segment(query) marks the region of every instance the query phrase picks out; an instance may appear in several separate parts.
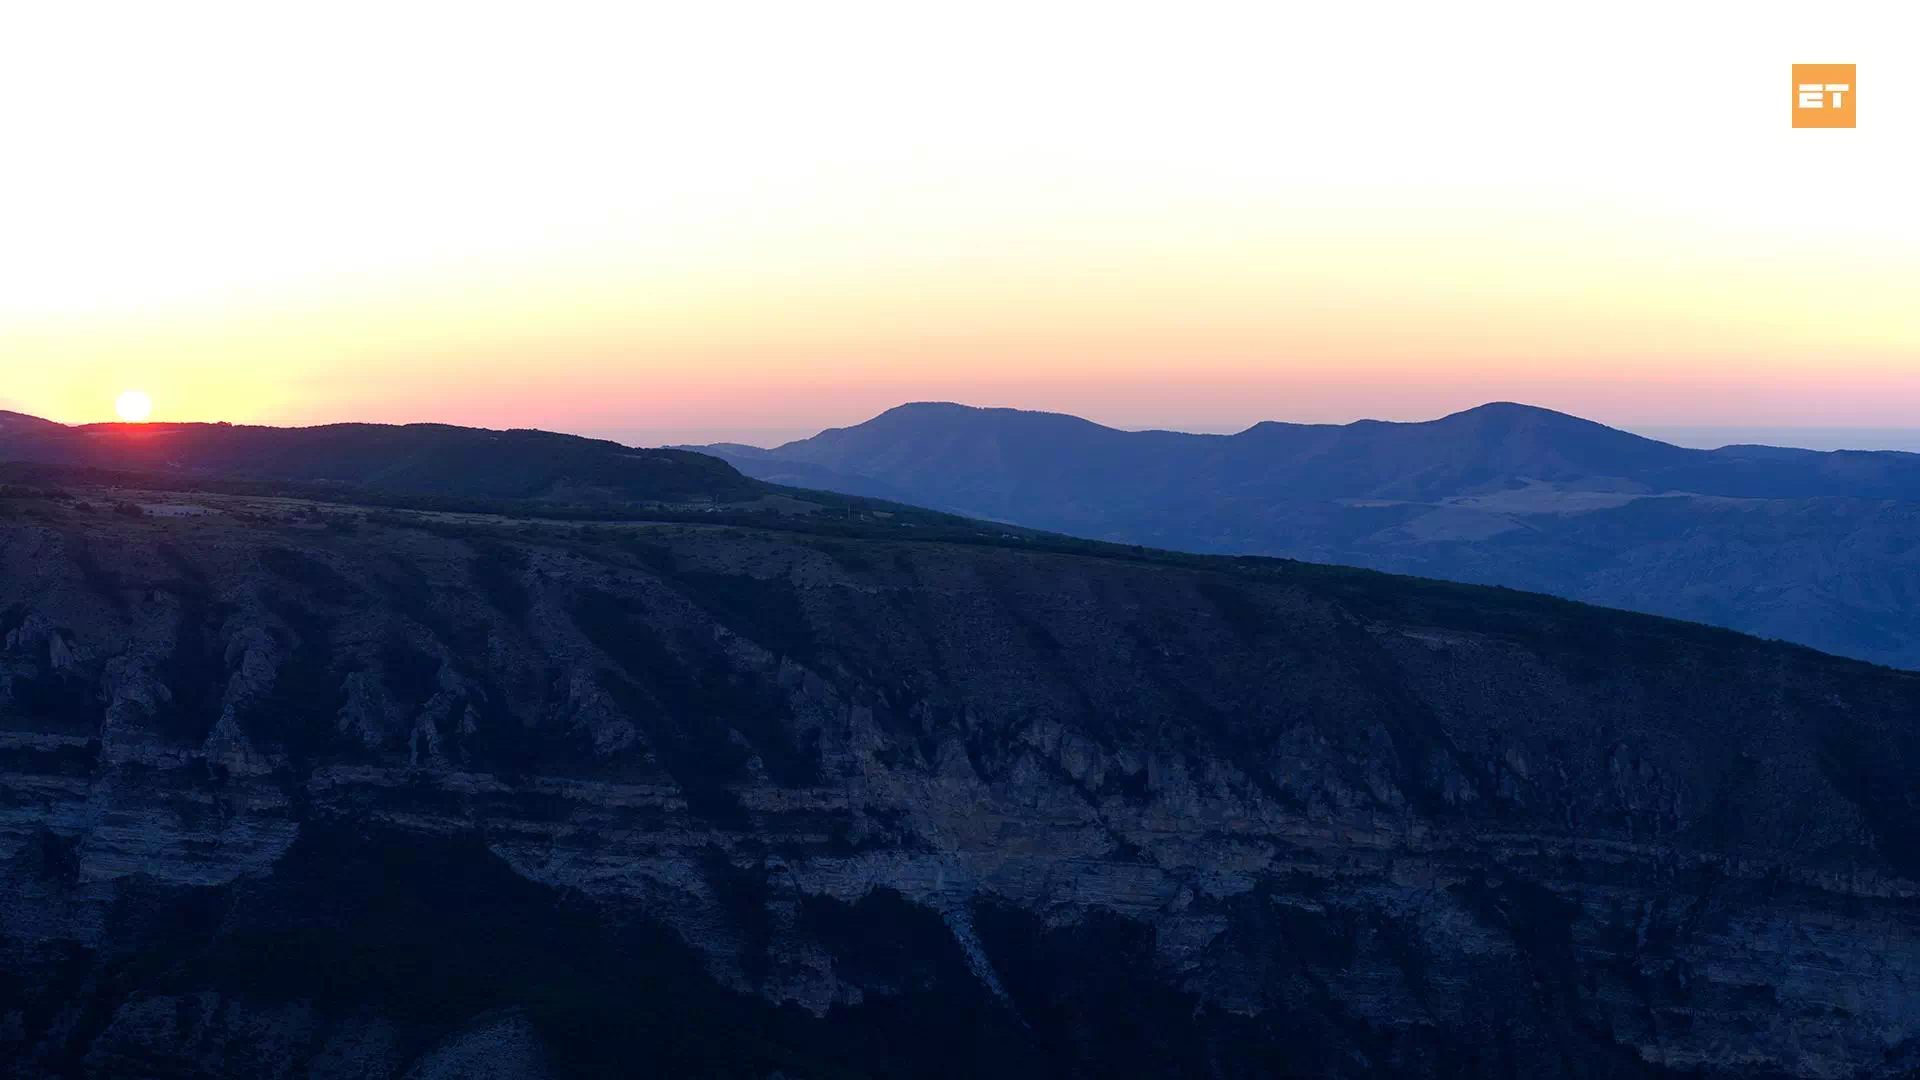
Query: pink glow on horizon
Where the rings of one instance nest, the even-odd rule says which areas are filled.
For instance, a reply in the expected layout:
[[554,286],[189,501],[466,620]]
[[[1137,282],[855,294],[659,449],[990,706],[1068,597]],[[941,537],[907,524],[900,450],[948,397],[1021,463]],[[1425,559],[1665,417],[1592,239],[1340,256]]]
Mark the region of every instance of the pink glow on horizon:
[[439,422],[500,428],[535,427],[647,444],[730,441],[767,445],[862,421],[907,401],[935,401],[1067,413],[1119,428],[1233,432],[1265,420],[1340,424],[1363,418],[1399,421],[1427,420],[1491,401],[1517,401],[1570,413],[1619,427],[1766,426],[1901,427],[1914,423],[1908,401],[1920,401],[1920,372],[1895,381],[1892,397],[1885,381],[1859,386],[1784,378],[1737,384],[1682,373],[1625,383],[1590,375],[1479,375],[1456,372],[1351,380],[1325,375],[1214,375],[1194,380],[1173,372],[1132,374],[1102,379],[1041,374],[1026,378],[909,374],[880,379],[869,375],[791,379],[750,394],[736,381],[716,386],[691,380],[649,380],[642,388],[615,383],[584,394],[575,386],[492,384],[485,380],[424,394],[370,400],[316,399],[247,419],[274,424]]

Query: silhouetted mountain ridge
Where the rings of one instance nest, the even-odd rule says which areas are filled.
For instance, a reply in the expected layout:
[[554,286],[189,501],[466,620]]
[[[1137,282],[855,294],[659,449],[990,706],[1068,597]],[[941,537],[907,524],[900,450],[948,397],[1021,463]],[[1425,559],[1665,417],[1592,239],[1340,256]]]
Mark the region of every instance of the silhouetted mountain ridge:
[[185,476],[334,483],[390,491],[443,495],[578,502],[752,498],[763,489],[717,457],[682,450],[633,448],[609,441],[528,429],[494,430],[435,424],[386,425],[353,423],[294,428],[195,423],[101,424],[71,427],[26,418],[0,427],[0,461],[17,461]]

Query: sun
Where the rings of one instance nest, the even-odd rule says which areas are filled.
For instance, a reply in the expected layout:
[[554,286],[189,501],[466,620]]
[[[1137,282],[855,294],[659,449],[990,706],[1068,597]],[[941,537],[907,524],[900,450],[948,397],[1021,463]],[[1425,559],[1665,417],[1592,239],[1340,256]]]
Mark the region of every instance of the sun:
[[119,395],[115,403],[116,412],[120,419],[127,422],[138,423],[146,421],[150,415],[152,407],[151,397],[145,392],[138,390],[127,390]]

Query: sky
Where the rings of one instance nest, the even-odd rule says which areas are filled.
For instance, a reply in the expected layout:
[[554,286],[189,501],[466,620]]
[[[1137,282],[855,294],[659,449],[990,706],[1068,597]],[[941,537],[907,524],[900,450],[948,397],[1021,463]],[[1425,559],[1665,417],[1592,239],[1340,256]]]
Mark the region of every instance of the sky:
[[[0,405],[72,423],[109,419],[123,390],[150,393],[154,419],[306,424],[349,419],[547,427],[639,442],[782,441],[918,399],[1056,409],[1118,426],[1232,431],[1262,420],[1425,419],[1489,400],[1522,400],[1638,429],[1881,431],[1920,427],[1920,4],[1533,3],[1010,4],[20,5],[0,37]],[[1791,129],[1792,63],[1857,63],[1858,129]]]

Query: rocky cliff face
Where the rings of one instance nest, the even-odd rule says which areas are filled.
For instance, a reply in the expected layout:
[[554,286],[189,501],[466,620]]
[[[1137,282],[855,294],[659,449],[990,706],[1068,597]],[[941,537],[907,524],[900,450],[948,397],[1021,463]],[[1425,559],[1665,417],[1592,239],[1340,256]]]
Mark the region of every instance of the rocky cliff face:
[[1920,1066],[1920,678],[1721,632],[1510,593],[1271,562],[1140,558],[677,525],[592,528],[327,511],[217,498],[129,513],[19,497],[0,501],[0,1053],[14,1076],[1136,1075],[1259,1076],[1896,1076]]

